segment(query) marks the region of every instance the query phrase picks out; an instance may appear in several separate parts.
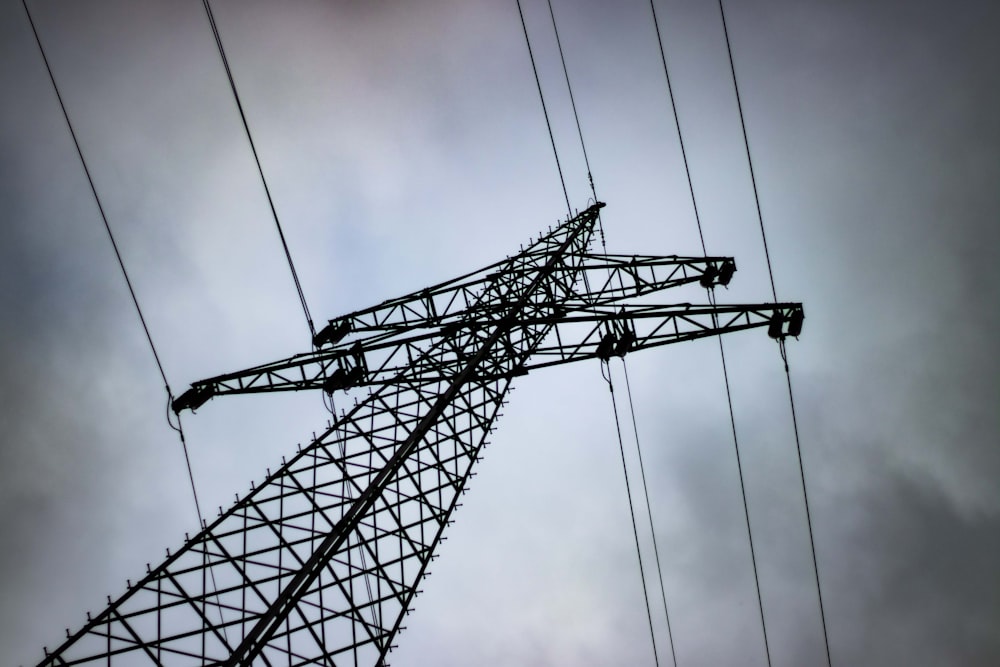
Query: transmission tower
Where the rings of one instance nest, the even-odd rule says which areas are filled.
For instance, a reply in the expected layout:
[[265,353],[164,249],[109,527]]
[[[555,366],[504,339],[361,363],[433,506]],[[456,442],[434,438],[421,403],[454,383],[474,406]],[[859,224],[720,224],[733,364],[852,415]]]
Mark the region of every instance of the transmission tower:
[[359,400],[332,420],[330,427],[209,524],[128,588],[54,651],[47,651],[41,665],[384,665],[396,635],[515,378],[543,367],[597,358],[605,361],[638,350],[763,326],[774,339],[799,335],[803,320],[802,304],[711,305],[656,304],[647,296],[682,284],[727,285],[736,269],[733,258],[592,254],[589,245],[602,203],[597,203],[545,234],[512,257],[444,283],[333,320],[315,336],[313,352],[198,382],[173,402],[173,410],[197,409],[211,398],[228,394],[309,390],[353,392]]

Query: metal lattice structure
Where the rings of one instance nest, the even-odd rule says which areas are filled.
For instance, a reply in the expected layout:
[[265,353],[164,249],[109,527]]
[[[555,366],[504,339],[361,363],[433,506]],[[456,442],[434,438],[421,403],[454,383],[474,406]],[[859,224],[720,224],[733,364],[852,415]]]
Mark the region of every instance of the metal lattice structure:
[[330,427],[133,585],[44,659],[41,665],[382,665],[490,432],[513,379],[545,366],[624,354],[640,349],[763,326],[775,339],[800,333],[802,306],[794,303],[721,306],[657,305],[646,296],[683,284],[726,285],[736,268],[733,259],[602,255],[589,252],[600,203],[564,222],[512,257],[456,279],[334,320],[318,334],[311,353],[196,383],[174,403],[175,411],[199,407],[211,397],[237,393],[315,389],[361,393],[356,405],[337,416]]

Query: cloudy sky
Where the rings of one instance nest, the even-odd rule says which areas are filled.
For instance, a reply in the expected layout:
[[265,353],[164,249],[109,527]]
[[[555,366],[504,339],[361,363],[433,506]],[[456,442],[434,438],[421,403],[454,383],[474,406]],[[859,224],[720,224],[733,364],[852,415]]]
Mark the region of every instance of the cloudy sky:
[[[789,348],[833,659],[839,665],[1000,664],[1000,370],[997,358],[1000,141],[998,10],[994,2],[752,0],[731,3],[729,20],[779,297],[806,304],[805,334]],[[512,251],[565,212],[514,0],[274,3],[217,1],[215,14],[312,313],[322,320],[475,268]],[[3,241],[0,245],[0,536],[0,653],[4,664],[33,664],[83,619],[197,525],[179,442],[164,420],[166,398],[19,1],[0,3],[0,195]],[[257,174],[200,2],[35,2],[30,6],[173,388],[307,349],[308,336]],[[523,377],[393,655],[395,665],[568,665],[653,664],[608,393],[595,363]],[[703,341],[628,357],[679,665],[766,664],[717,346]],[[554,1],[612,253],[698,254],[700,249],[647,2]],[[775,345],[758,330],[725,341],[774,665],[821,664],[823,647],[784,377]],[[770,295],[717,5],[708,0],[657,3],[709,253],[736,256],[739,271],[721,302],[766,302]],[[203,507],[225,505],[325,421],[318,395],[216,399],[185,422]],[[544,2],[523,0],[572,200],[585,207],[589,190]],[[662,609],[653,607],[661,664],[670,664]],[[697,289],[668,299],[701,302]]]

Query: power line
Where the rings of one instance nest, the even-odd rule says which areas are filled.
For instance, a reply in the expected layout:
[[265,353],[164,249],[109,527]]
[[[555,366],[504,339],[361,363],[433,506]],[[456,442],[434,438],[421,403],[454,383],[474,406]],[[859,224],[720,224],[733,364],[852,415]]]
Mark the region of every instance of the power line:
[[[627,364],[623,356],[622,363],[625,374],[628,401],[631,415],[641,475],[642,485],[654,550],[659,584],[665,613],[668,638],[670,645],[672,662],[676,667],[677,661],[665,592],[662,570],[646,480],[630,386],[628,381]],[[585,141],[565,57],[551,0],[547,0],[547,3],[569,97],[587,173],[588,180],[594,200],[598,201]],[[646,584],[630,487],[628,470],[625,464],[623,444],[616,403],[614,397],[609,365],[605,364],[608,371],[607,381],[612,394],[612,402],[622,459],[639,564],[654,653],[654,659],[658,662],[651,611]],[[602,248],[607,252],[606,241],[600,213],[598,213],[598,223]],[[619,285],[624,290],[621,275],[619,274]],[[589,286],[585,272],[584,279],[589,292]],[[611,272],[610,267],[608,271],[609,279]]]
[[[765,652],[768,665],[772,663],[771,658],[754,543],[752,533],[745,482],[737,433],[733,403],[723,342],[720,337],[719,342],[720,357],[735,454],[749,546]],[[693,181],[685,148],[682,131],[670,77],[661,30],[656,12],[654,0],[650,0],[650,6],[673,115],[696,223],[703,252],[707,256],[707,249],[693,185]],[[712,288],[705,288],[711,304],[715,305]]]
[[665,54],[661,31],[655,7],[654,0],[650,0],[650,7],[662,64],[665,75],[667,88],[678,137],[681,153],[698,230],[703,253],[707,256],[707,250],[693,186],[693,182],[685,149],[681,128]]
[[564,75],[579,138],[587,172],[588,179],[595,202],[598,201],[590,164],[586,148],[581,125],[574,97],[566,63],[551,0],[547,0],[548,7]]
[[315,339],[316,333],[312,317],[280,222],[272,196],[263,171],[261,163],[236,86],[235,82],[209,0],[203,0],[203,4],[235,101],[257,168],[293,280],[308,327],[312,338]]
[[[554,12],[551,0],[547,0],[548,7],[562,67],[576,126],[587,173],[588,180],[595,204],[599,200],[597,196],[595,182],[593,177],[580,120],[571,83]],[[597,221],[599,234],[602,246],[606,250],[606,242],[602,216],[598,213]],[[587,278],[585,273],[584,277],[586,282]]]
[[[182,448],[200,528],[204,527],[204,521],[185,437],[179,415],[176,427],[170,420],[170,406],[173,396],[165,371],[140,305],[135,291],[113,233],[77,136],[66,107],[26,0],[22,0],[23,6],[69,131],[105,229],[123,278],[126,285],[167,394],[167,421],[169,426],[178,433]],[[213,585],[217,587],[212,573]]]
[[[783,340],[779,339],[779,349],[784,365],[798,461],[812,559],[822,626],[825,651],[828,665],[832,665],[825,611],[823,602],[815,543],[808,498],[801,445],[786,349]],[[761,234],[773,297],[777,301],[774,277],[768,247],[758,191],[749,144],[748,137],[729,34],[726,20],[723,0],[719,0],[719,6],[739,114]]]
[[731,45],[725,16],[725,12],[722,0],[719,0],[719,6],[734,87],[735,94],[744,141],[755,202],[760,228],[773,298],[777,302],[774,278],[762,215],[757,185],[751,157],[745,120],[737,79]]
[[807,491],[797,418],[786,348],[784,340],[779,340],[779,348],[784,364],[793,428],[801,479],[806,517],[810,541],[811,552],[822,624],[828,665],[832,665],[827,631],[827,627],[820,583],[817,556],[813,538],[813,531]]
[[107,216],[97,192],[95,184],[83,154],[82,149],[71,121],[35,24],[27,4],[27,0],[22,0],[23,5],[41,55],[75,147],[114,253],[116,259],[123,277],[160,375],[169,395],[170,390],[164,368],[139,303],[137,297],[109,223]]
[[[720,338],[719,343],[720,357],[726,394],[738,474],[747,530],[754,580],[762,629],[765,652],[768,665],[772,664],[768,637],[766,629],[765,616],[759,577],[755,546],[753,540],[748,502],[737,433],[732,397],[724,346]],[[714,294],[708,289],[710,302],[715,307]],[[717,321],[717,316],[713,314],[713,320]]]
[[643,565],[633,501],[627,468],[619,417],[611,373],[610,365],[604,360],[602,368],[602,375],[605,368],[607,369],[606,381],[611,395],[613,411],[624,474],[626,489],[640,573],[650,632],[655,664],[659,666],[655,635],[652,618],[647,585]]
[[[672,662],[676,667],[677,661],[665,592],[662,569],[660,562],[656,533],[653,522],[648,487],[646,480],[630,386],[628,381],[627,364],[623,356],[622,363],[625,374],[628,401],[630,409],[641,476],[642,486],[653,544],[660,590],[665,613],[667,631],[671,652]],[[598,201],[587,150],[566,61],[551,0],[547,0],[548,7],[569,97],[575,121],[581,148],[594,201]],[[655,658],[658,664],[651,611],[646,584],[630,488],[629,475],[625,462],[621,431],[610,376],[610,366],[606,365],[608,370],[607,380],[612,394],[613,409],[621,452],[626,483],[640,569]],[[607,252],[606,241],[600,214],[598,212],[598,222],[602,247]],[[624,290],[621,275],[619,274],[619,285]],[[609,279],[612,271],[608,268]],[[583,279],[587,281],[586,272]]]
[[552,146],[556,164],[567,207],[568,214],[572,217],[572,210],[564,177],[560,162],[552,128],[549,117],[532,49],[520,0],[516,0],[518,10],[524,35],[541,104],[550,140]]
[[622,357],[622,364],[626,383],[627,395],[636,442],[636,447],[650,528],[653,538],[654,553],[660,585],[662,601],[665,610],[666,622],[673,664],[677,666],[677,660],[666,597],[661,564],[654,526],[648,488],[641,451],[637,423],[627,367],[624,357]]

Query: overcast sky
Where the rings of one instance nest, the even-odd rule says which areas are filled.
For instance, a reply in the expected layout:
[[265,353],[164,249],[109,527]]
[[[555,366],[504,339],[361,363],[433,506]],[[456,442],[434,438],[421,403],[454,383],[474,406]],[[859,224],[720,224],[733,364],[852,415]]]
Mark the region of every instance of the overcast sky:
[[[749,0],[730,3],[729,22],[779,298],[805,303],[805,333],[789,349],[832,652],[837,665],[1000,665],[1000,370],[997,358],[1000,147],[999,11],[992,2]],[[565,209],[514,0],[274,3],[217,1],[215,14],[313,316],[322,320],[493,262],[563,216]],[[0,536],[0,655],[4,664],[32,664],[86,618],[197,527],[180,446],[166,422],[164,392],[19,1],[0,3],[0,201],[3,241],[0,245]],[[143,1],[34,2],[30,6],[175,393],[194,380],[305,351],[309,338],[261,187],[200,2]],[[394,665],[580,665],[653,664],[608,392],[596,363],[541,371],[521,380],[391,659]],[[702,340],[627,357],[678,661],[681,665],[766,664],[717,346]],[[700,249],[647,2],[554,1],[612,253],[698,254]],[[726,338],[735,408],[774,665],[821,664],[823,647],[784,375],[775,344],[756,330]],[[716,2],[708,0],[657,2],[709,253],[735,256],[739,270],[722,302],[768,302],[770,292]],[[185,421],[202,505],[226,505],[326,421],[318,395],[219,398]],[[589,190],[544,2],[523,0],[573,206],[585,207]],[[661,664],[670,664],[662,609],[653,607]],[[703,302],[697,288],[663,300]]]

